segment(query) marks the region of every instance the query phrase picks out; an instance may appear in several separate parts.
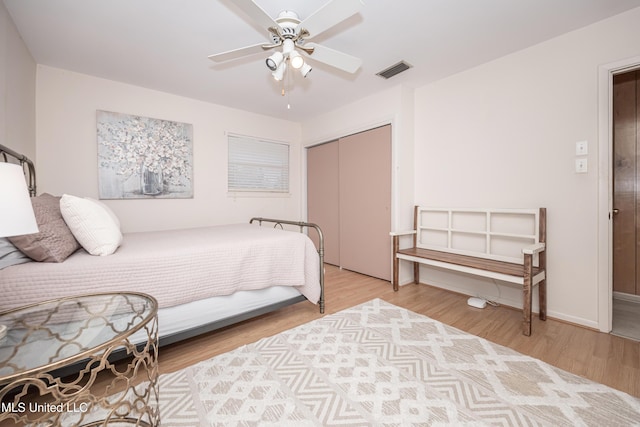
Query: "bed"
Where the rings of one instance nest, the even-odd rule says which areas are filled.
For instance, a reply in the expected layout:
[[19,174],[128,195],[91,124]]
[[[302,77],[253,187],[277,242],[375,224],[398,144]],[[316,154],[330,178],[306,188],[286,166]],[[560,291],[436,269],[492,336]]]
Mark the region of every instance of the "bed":
[[[94,256],[81,247],[61,262],[23,262],[0,269],[0,288],[4,296],[0,300],[0,312],[26,304],[67,296],[112,291],[142,292],[154,296],[158,302],[159,342],[162,346],[208,332],[303,301],[318,305],[320,313],[324,313],[323,233],[317,225],[303,222],[254,217],[249,223],[152,232],[125,233],[117,250],[108,256]],[[0,145],[0,160],[20,163],[26,169],[31,197],[36,197],[35,170],[31,161],[24,156]],[[318,249],[304,232],[313,228],[318,234]]]

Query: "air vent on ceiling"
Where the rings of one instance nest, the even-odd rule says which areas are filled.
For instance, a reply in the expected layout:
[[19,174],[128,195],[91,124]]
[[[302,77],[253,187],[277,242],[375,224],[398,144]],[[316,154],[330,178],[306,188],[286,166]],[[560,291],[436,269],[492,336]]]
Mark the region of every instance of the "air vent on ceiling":
[[404,61],[400,61],[384,70],[377,73],[378,76],[388,79],[398,74],[407,70],[412,67],[412,66]]

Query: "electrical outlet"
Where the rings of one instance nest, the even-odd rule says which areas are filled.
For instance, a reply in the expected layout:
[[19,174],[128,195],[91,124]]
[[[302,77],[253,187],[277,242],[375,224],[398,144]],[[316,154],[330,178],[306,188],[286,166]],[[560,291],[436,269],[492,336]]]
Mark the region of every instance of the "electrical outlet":
[[587,173],[588,171],[588,165],[587,158],[580,158],[575,160],[575,172],[578,173]]
[[576,141],[575,154],[576,156],[580,156],[587,155],[588,153],[588,142],[586,141],[578,141],[577,143]]

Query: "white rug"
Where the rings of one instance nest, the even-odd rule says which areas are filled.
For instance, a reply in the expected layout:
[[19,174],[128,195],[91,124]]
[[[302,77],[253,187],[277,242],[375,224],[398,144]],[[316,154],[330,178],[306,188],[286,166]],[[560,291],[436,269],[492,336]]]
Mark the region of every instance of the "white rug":
[[640,426],[640,399],[571,374],[535,359],[448,326],[429,318],[376,299],[356,307],[319,319],[160,378],[160,402],[162,426],[331,426],[489,425],[608,426]]

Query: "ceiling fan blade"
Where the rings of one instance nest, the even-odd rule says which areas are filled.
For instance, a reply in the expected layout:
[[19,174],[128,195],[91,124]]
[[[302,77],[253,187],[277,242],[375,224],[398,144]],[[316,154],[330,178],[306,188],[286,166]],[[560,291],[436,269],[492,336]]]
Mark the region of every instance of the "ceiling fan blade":
[[266,29],[274,26],[278,27],[278,25],[273,18],[266,13],[263,9],[252,0],[235,0],[233,3],[238,7],[260,27]]
[[208,58],[216,62],[223,62],[240,58],[246,56],[258,53],[263,52],[267,49],[275,46],[271,45],[268,45],[264,43],[253,45],[220,53],[208,56]]
[[313,43],[306,43],[304,48],[313,48],[313,52],[308,56],[317,61],[321,62],[349,73],[354,73],[359,69],[362,64],[362,60],[361,59],[327,47]]
[[362,0],[333,0],[326,4],[304,20],[299,24],[299,28],[304,28],[310,33],[311,37],[315,37],[344,20],[358,12],[363,6]]

